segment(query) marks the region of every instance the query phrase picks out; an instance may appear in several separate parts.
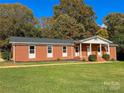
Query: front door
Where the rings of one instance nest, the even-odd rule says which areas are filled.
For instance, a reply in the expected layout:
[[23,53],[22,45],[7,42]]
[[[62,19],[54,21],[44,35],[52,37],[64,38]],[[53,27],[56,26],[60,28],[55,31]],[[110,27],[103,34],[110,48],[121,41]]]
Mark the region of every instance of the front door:
[[97,47],[97,52],[98,56],[101,56],[100,47]]

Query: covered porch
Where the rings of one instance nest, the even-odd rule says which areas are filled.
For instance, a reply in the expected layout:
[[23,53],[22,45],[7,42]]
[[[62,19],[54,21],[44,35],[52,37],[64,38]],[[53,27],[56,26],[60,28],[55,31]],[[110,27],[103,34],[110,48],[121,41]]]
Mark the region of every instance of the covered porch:
[[98,36],[94,36],[94,37],[89,38],[78,41],[76,45],[75,43],[75,47],[79,47],[79,49],[78,53],[79,53],[77,56],[77,49],[75,49],[76,51],[75,52],[75,56],[79,58],[81,60],[87,60],[88,62],[88,57],[91,55],[96,55],[98,61],[104,61],[104,59],[102,57],[103,54],[109,54],[110,56],[110,45],[112,42],[106,39],[102,38]]

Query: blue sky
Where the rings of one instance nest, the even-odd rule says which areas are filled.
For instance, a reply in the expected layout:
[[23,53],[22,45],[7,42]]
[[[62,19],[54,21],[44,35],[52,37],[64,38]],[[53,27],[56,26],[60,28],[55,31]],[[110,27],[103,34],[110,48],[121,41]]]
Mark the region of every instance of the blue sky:
[[[103,17],[112,12],[117,12],[124,13],[124,0],[85,0],[85,3],[92,7],[95,12],[97,16],[98,17],[96,21],[97,21],[98,24],[102,25],[103,23],[102,24]],[[3,3],[20,3],[30,8],[30,10],[31,8],[33,12],[36,17],[49,17],[53,15],[53,6],[59,4],[59,0],[0,0],[1,5]]]

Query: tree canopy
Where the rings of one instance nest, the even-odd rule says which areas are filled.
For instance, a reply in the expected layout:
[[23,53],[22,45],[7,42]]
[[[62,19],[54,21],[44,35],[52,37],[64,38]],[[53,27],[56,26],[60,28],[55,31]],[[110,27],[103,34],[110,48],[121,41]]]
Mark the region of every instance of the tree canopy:
[[96,33],[96,35],[100,35],[98,36],[108,39],[109,37],[108,31],[104,28],[99,29]]
[[[55,22],[55,24],[53,23],[55,25],[52,25],[48,23],[46,24],[49,25],[51,29],[50,30],[52,31],[48,31],[49,32],[50,32],[54,33],[59,34],[59,38],[63,38],[64,36],[65,40],[66,38],[79,39],[84,37],[88,37],[95,34],[98,29],[98,27],[95,21],[96,20],[96,16],[94,12],[91,7],[87,6],[82,0],[60,0],[60,5],[54,6],[54,15],[51,19],[53,20],[49,23],[54,22]],[[55,36],[56,39],[56,35],[54,35],[54,36],[51,37],[55,38],[53,37]],[[50,29],[45,29],[45,30],[49,30]],[[46,32],[47,35],[47,31],[46,31]],[[63,32],[63,36],[62,35]]]
[[96,15],[92,8],[89,6],[85,4],[83,0],[60,0],[60,5],[54,7],[54,10],[55,16],[53,17],[57,17],[62,14],[66,14],[76,19],[78,23],[80,23],[84,26],[86,31],[90,31],[91,33],[95,34],[95,32],[98,27],[96,23]]
[[32,10],[31,10],[26,7],[19,4],[0,4],[0,40],[3,40],[11,36],[31,36],[33,37],[35,32],[33,32],[37,29],[34,28],[35,23],[37,22],[35,17],[33,15]]
[[107,27],[108,32],[109,30],[109,35],[110,39],[121,46],[122,45],[124,45],[124,14],[118,13],[114,13],[110,14],[104,18],[104,22]]
[[[84,26],[76,21],[74,18],[69,16],[65,14],[63,14],[59,16],[54,20],[50,19],[51,22],[51,20],[54,21],[50,24],[49,22],[49,25],[52,25],[52,28],[48,26],[49,28],[48,32],[43,34],[46,36],[44,37],[54,38],[69,39],[75,39],[84,38],[85,34],[86,34],[85,31]],[[46,29],[45,31],[47,31]],[[50,34],[47,34],[48,33]]]
[[0,43],[1,41],[0,47],[4,47],[5,48],[9,37],[12,36],[21,36],[36,37],[41,35],[40,31],[39,30],[35,28],[35,24],[38,24],[38,22],[36,18],[34,16],[32,12],[32,10],[31,10],[26,7],[22,5],[17,3],[18,4],[0,4]]
[[107,29],[109,32],[109,36],[110,40],[115,41],[113,42],[119,45],[118,50],[118,55],[120,59],[120,56],[123,60],[124,59],[123,54],[124,56],[124,14],[118,13],[112,13],[108,15],[104,18],[104,23],[107,27]]

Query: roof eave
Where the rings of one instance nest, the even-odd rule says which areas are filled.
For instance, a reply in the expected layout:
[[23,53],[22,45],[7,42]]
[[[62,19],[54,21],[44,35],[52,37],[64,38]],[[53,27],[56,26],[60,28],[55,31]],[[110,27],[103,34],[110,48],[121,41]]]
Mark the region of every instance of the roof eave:
[[74,45],[74,43],[50,43],[42,42],[44,43],[36,42],[8,42],[11,44],[47,44],[60,45]]

